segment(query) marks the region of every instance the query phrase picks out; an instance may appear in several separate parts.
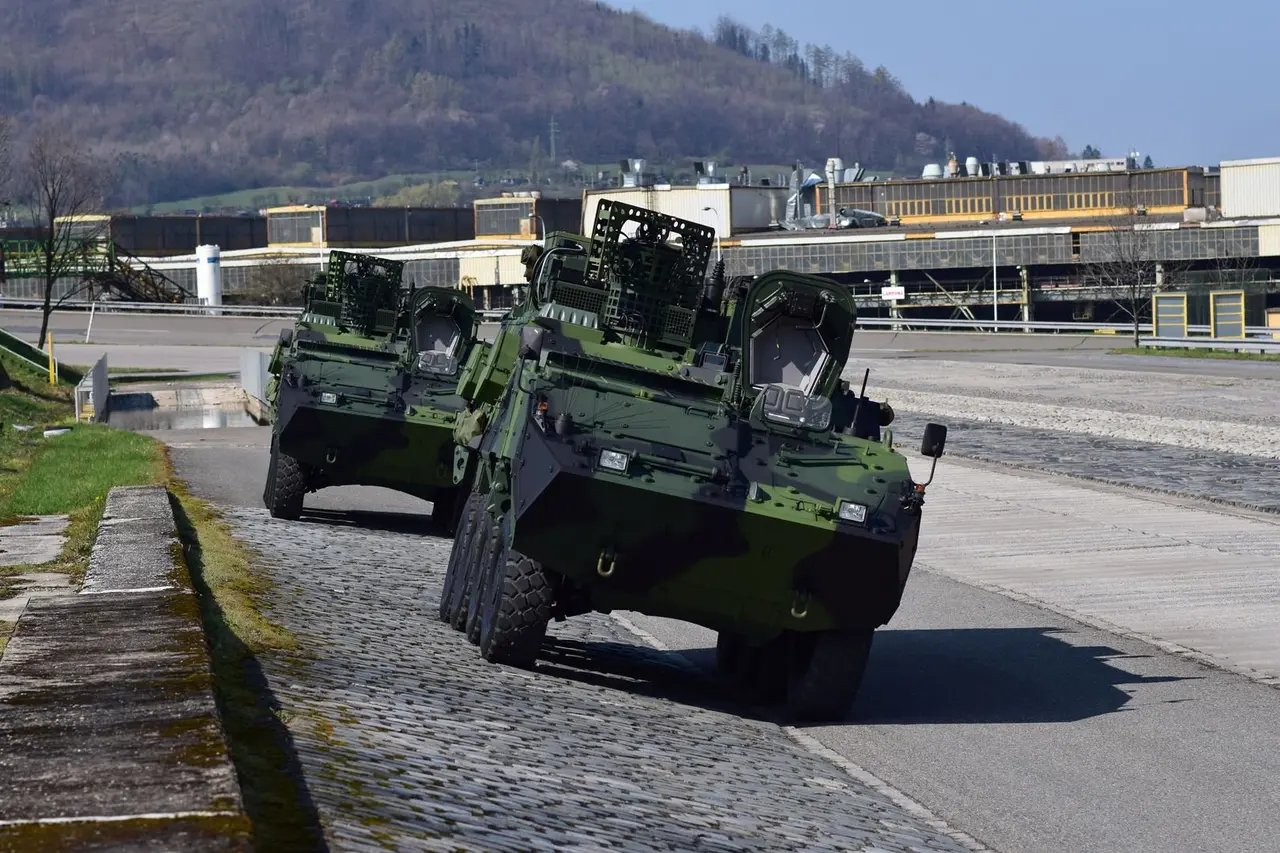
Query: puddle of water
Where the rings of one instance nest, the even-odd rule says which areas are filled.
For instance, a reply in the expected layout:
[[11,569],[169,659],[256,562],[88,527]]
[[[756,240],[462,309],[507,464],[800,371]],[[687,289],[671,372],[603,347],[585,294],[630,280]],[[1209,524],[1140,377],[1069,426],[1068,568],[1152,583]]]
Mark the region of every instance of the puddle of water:
[[250,427],[259,425],[244,409],[242,404],[232,404],[174,408],[128,409],[112,409],[108,417],[108,423],[114,427],[133,431],[239,427]]

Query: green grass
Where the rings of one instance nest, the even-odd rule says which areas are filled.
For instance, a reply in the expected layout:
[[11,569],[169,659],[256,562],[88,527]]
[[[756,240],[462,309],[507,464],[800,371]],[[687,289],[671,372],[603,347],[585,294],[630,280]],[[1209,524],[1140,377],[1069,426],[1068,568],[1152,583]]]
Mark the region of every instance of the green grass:
[[170,486],[183,556],[196,589],[210,655],[217,703],[240,784],[245,809],[254,825],[255,845],[258,850],[309,849],[323,846],[319,820],[308,799],[291,745],[287,722],[267,688],[257,657],[264,653],[297,654],[297,642],[293,635],[264,619],[256,603],[266,592],[266,582],[251,569],[251,557],[211,506],[191,495],[183,483],[171,481]]
[[43,445],[35,452],[26,474],[5,499],[0,499],[0,519],[20,515],[41,515],[69,513],[103,500],[111,487],[152,484],[164,481],[163,465],[154,440],[145,436],[96,424],[78,424],[66,435],[41,440]]
[[[23,363],[0,352],[0,361],[12,385],[0,391],[0,494],[0,523],[35,514],[67,514],[70,520],[67,532],[68,541],[56,561],[41,568],[83,576],[107,492],[112,486],[163,483],[165,478],[163,446],[148,437],[91,424],[74,425],[70,388],[49,386],[41,376]],[[65,435],[44,439],[41,428],[47,425],[71,425],[72,431]],[[30,570],[30,565],[0,568],[0,577]],[[15,423],[29,424],[34,428],[24,432],[13,429]]]
[[1270,354],[1251,352],[1240,352],[1202,348],[1187,349],[1173,348],[1143,347],[1128,347],[1109,350],[1110,354],[1127,355],[1140,355],[1159,356],[1179,358],[1280,362],[1280,354]]

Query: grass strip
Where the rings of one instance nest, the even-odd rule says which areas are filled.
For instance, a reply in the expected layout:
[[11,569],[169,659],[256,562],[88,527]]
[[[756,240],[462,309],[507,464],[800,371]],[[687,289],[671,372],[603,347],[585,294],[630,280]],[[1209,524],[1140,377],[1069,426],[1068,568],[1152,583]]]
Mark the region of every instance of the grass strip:
[[1199,359],[1228,360],[1280,362],[1280,354],[1241,352],[1203,348],[1192,348],[1188,349],[1151,347],[1129,347],[1108,350],[1113,355],[1139,355]]
[[192,495],[179,480],[169,484],[182,552],[198,597],[211,659],[216,700],[243,795],[245,809],[254,826],[256,848],[263,851],[324,849],[321,826],[297,758],[284,711],[271,692],[258,658],[262,653],[297,654],[299,645],[293,635],[263,617],[256,603],[267,590],[267,583],[252,570],[251,555],[232,535],[213,507]]

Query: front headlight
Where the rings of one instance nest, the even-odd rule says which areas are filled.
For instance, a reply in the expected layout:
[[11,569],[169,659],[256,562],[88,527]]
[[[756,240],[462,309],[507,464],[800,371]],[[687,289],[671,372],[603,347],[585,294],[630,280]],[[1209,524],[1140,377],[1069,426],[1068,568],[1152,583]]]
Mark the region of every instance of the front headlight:
[[837,512],[838,518],[842,521],[853,523],[865,523],[867,515],[868,507],[864,505],[845,500],[841,500],[838,505]]
[[626,452],[609,449],[601,449],[598,459],[598,467],[602,469],[622,473],[627,471],[631,457]]
[[321,404],[336,405],[338,401],[338,395],[333,392],[321,392],[319,396]]

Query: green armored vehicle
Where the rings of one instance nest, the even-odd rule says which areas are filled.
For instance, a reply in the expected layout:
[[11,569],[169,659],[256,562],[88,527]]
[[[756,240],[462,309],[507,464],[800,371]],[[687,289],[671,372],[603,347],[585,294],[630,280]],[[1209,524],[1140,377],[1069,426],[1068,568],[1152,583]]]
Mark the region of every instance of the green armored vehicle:
[[270,363],[271,377],[267,391],[273,410],[271,457],[263,499],[274,518],[299,518],[305,492],[342,484],[380,485],[433,501],[433,519],[438,526],[452,528],[461,476],[455,476],[453,430],[465,403],[456,392],[459,367],[466,359],[475,340],[476,316],[472,300],[459,290],[430,287],[401,289],[403,263],[363,255],[333,251],[326,270],[307,286],[304,313],[293,330],[283,331]]
[[[850,390],[841,378],[855,324],[855,307],[849,290],[823,278],[780,271],[726,285],[722,265],[703,283],[714,234],[706,227],[616,202],[602,201],[590,237],[556,233],[527,254],[531,295],[504,323],[493,345],[473,354],[458,387],[473,409],[460,423],[459,442],[476,455],[477,470],[448,565],[439,617],[468,634],[489,661],[529,666],[535,660],[549,619],[618,608],[691,621],[719,631],[717,662],[760,698],[785,699],[794,717],[825,718],[843,715],[857,691],[875,630],[896,611],[915,553],[924,492],[882,428],[893,418],[890,408]],[[940,456],[946,428],[930,424],[925,455]]]

